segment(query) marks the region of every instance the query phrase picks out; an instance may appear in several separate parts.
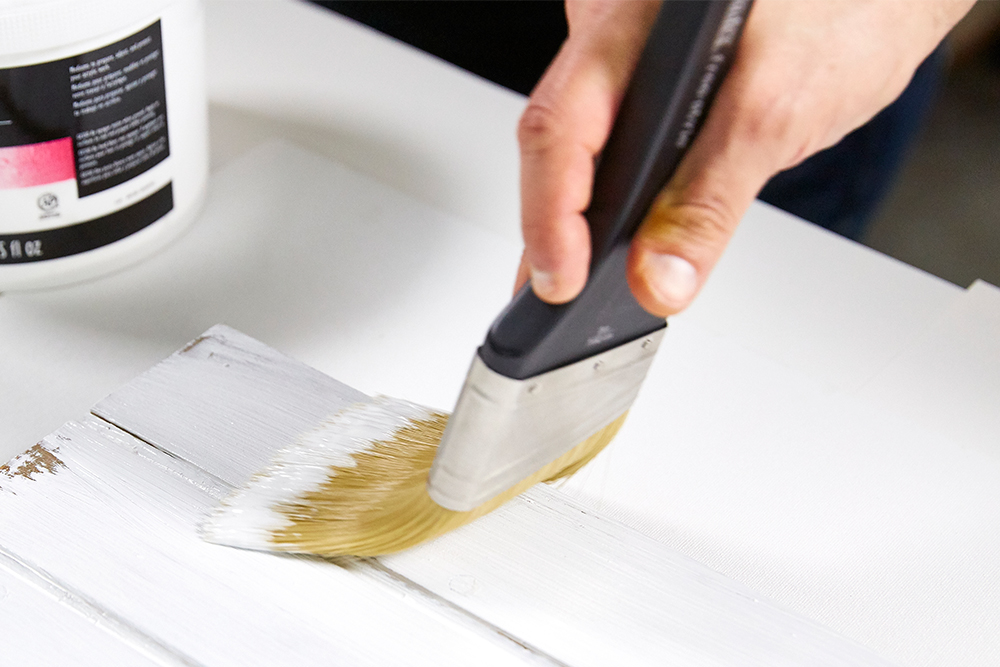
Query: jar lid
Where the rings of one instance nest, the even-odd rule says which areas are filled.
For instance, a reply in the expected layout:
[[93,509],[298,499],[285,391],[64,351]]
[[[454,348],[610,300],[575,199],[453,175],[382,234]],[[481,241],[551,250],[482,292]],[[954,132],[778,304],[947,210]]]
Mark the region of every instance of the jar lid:
[[70,45],[129,27],[149,17],[157,11],[170,4],[171,0],[46,0],[0,0],[0,56],[43,51]]

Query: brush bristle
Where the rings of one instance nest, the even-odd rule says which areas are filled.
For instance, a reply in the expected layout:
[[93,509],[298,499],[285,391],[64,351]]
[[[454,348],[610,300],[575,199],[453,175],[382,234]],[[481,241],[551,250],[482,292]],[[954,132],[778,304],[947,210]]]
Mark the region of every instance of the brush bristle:
[[490,512],[540,482],[565,478],[582,468],[612,440],[625,418],[624,414],[534,474],[471,511],[457,512],[442,508],[431,499],[425,487],[448,416],[407,402],[381,397],[369,403],[353,406],[304,437],[298,444],[279,453],[269,469],[255,476],[245,488],[228,497],[202,527],[205,538],[212,542],[257,549],[335,556],[373,556],[401,551],[458,528]]

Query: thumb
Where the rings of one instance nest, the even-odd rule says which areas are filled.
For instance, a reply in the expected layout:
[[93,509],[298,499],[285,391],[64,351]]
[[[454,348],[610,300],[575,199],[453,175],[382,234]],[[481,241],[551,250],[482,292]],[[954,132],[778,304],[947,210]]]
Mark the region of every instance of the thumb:
[[682,311],[691,303],[724,251],[740,220],[770,176],[780,170],[780,157],[763,148],[757,138],[728,113],[710,114],[703,129],[666,187],[661,191],[633,239],[627,266],[629,284],[640,305],[652,314],[665,317]]

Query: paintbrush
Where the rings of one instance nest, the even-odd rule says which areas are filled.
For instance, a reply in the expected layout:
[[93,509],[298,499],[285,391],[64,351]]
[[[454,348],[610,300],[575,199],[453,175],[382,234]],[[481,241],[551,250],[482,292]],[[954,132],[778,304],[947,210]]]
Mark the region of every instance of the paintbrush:
[[666,321],[644,311],[629,291],[625,269],[629,243],[653,202],[689,147],[730,62],[751,2],[665,1],[651,30],[596,169],[591,203],[585,214],[590,228],[592,251],[589,278],[581,294],[568,304],[554,305],[542,301],[525,285],[492,325],[473,362],[452,417],[400,400],[379,398],[349,406],[278,452],[271,464],[223,502],[202,526],[209,541],[249,548],[335,555],[374,555],[402,550],[474,520],[539,482],[567,477],[588,463],[616,434],[637,394],[665,331]]

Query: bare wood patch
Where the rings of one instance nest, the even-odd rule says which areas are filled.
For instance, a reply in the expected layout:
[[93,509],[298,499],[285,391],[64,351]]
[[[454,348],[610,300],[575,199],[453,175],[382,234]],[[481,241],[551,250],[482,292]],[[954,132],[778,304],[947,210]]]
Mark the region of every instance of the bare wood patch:
[[207,339],[209,337],[206,335],[201,335],[189,343],[177,353],[179,354],[184,354],[188,352]]
[[[29,480],[34,480],[36,476],[44,472],[55,473],[57,468],[65,466],[63,462],[52,452],[39,443],[14,458],[8,463],[0,467],[0,477],[5,477],[12,480],[19,476]],[[0,489],[4,489],[1,484]]]

